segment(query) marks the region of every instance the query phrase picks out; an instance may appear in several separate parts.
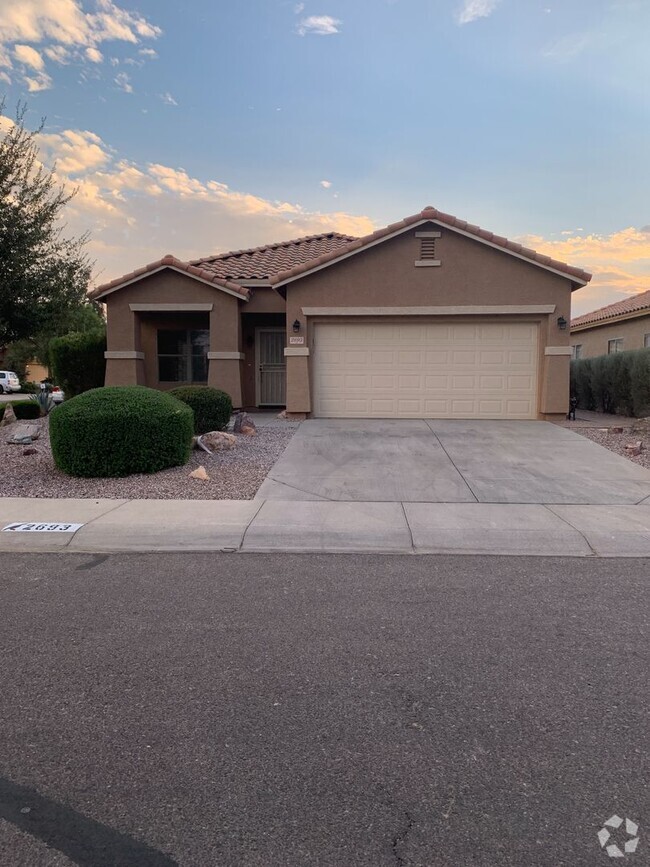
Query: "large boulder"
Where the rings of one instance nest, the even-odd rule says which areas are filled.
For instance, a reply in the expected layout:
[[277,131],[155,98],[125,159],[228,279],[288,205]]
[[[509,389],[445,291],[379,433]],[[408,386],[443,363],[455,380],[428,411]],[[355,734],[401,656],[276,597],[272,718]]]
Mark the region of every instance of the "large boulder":
[[18,425],[12,429],[12,433],[8,440],[7,439],[8,444],[25,445],[30,445],[33,441],[38,439],[41,434],[37,425]]
[[196,438],[197,442],[197,446],[210,453],[225,450],[230,450],[234,448],[237,440],[235,436],[231,434],[219,431],[212,431],[207,433],[203,434]]

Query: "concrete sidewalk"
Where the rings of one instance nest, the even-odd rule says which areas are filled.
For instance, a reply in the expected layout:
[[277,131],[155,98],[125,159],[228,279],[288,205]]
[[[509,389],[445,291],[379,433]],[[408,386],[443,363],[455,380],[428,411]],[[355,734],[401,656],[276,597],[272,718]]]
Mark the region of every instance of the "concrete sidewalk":
[[217,501],[123,500],[0,498],[0,529],[17,522],[48,523],[63,522],[83,524],[76,532],[0,531],[0,551],[47,552],[70,551],[98,553],[154,551],[457,553],[583,557],[650,557],[650,500],[640,505],[565,505],[397,502],[346,502],[265,500]]

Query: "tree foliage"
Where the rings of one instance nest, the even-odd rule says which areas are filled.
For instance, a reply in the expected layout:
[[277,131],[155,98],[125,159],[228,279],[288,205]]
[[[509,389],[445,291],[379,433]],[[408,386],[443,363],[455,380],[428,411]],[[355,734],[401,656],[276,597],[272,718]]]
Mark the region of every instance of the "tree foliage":
[[[65,237],[62,219],[65,207],[74,195],[58,183],[53,172],[44,167],[38,159],[39,150],[36,137],[43,126],[33,132],[24,127],[25,107],[19,105],[15,123],[2,125],[6,132],[0,140],[0,346],[24,339],[34,339],[37,335],[61,333],[55,324],[75,309],[86,305],[86,294],[91,274],[91,263],[84,251],[87,236]],[[0,118],[4,113],[4,104],[0,104]]]

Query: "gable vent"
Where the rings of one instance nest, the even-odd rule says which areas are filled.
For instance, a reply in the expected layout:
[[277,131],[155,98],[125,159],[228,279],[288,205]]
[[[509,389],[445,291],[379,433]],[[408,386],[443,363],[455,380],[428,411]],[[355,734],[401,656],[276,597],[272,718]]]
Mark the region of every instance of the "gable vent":
[[441,236],[441,232],[416,232],[416,238],[418,238],[420,243],[420,252],[419,259],[415,261],[415,267],[438,266],[442,263],[436,257],[436,242]]

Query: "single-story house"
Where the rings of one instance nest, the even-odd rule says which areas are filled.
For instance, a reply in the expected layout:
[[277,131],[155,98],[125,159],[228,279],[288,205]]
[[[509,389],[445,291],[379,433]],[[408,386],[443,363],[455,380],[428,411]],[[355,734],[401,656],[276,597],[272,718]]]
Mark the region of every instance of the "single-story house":
[[576,358],[591,357],[635,349],[650,348],[650,291],[645,291],[573,319],[571,323],[571,338],[572,356]]
[[170,255],[95,289],[93,297],[107,305],[107,385],[141,384],[160,389],[205,382],[229,392],[236,407],[285,407],[289,417],[546,419],[564,415],[568,408],[571,293],[589,282],[591,275],[428,206],[422,211],[360,239],[329,233],[184,262]]

